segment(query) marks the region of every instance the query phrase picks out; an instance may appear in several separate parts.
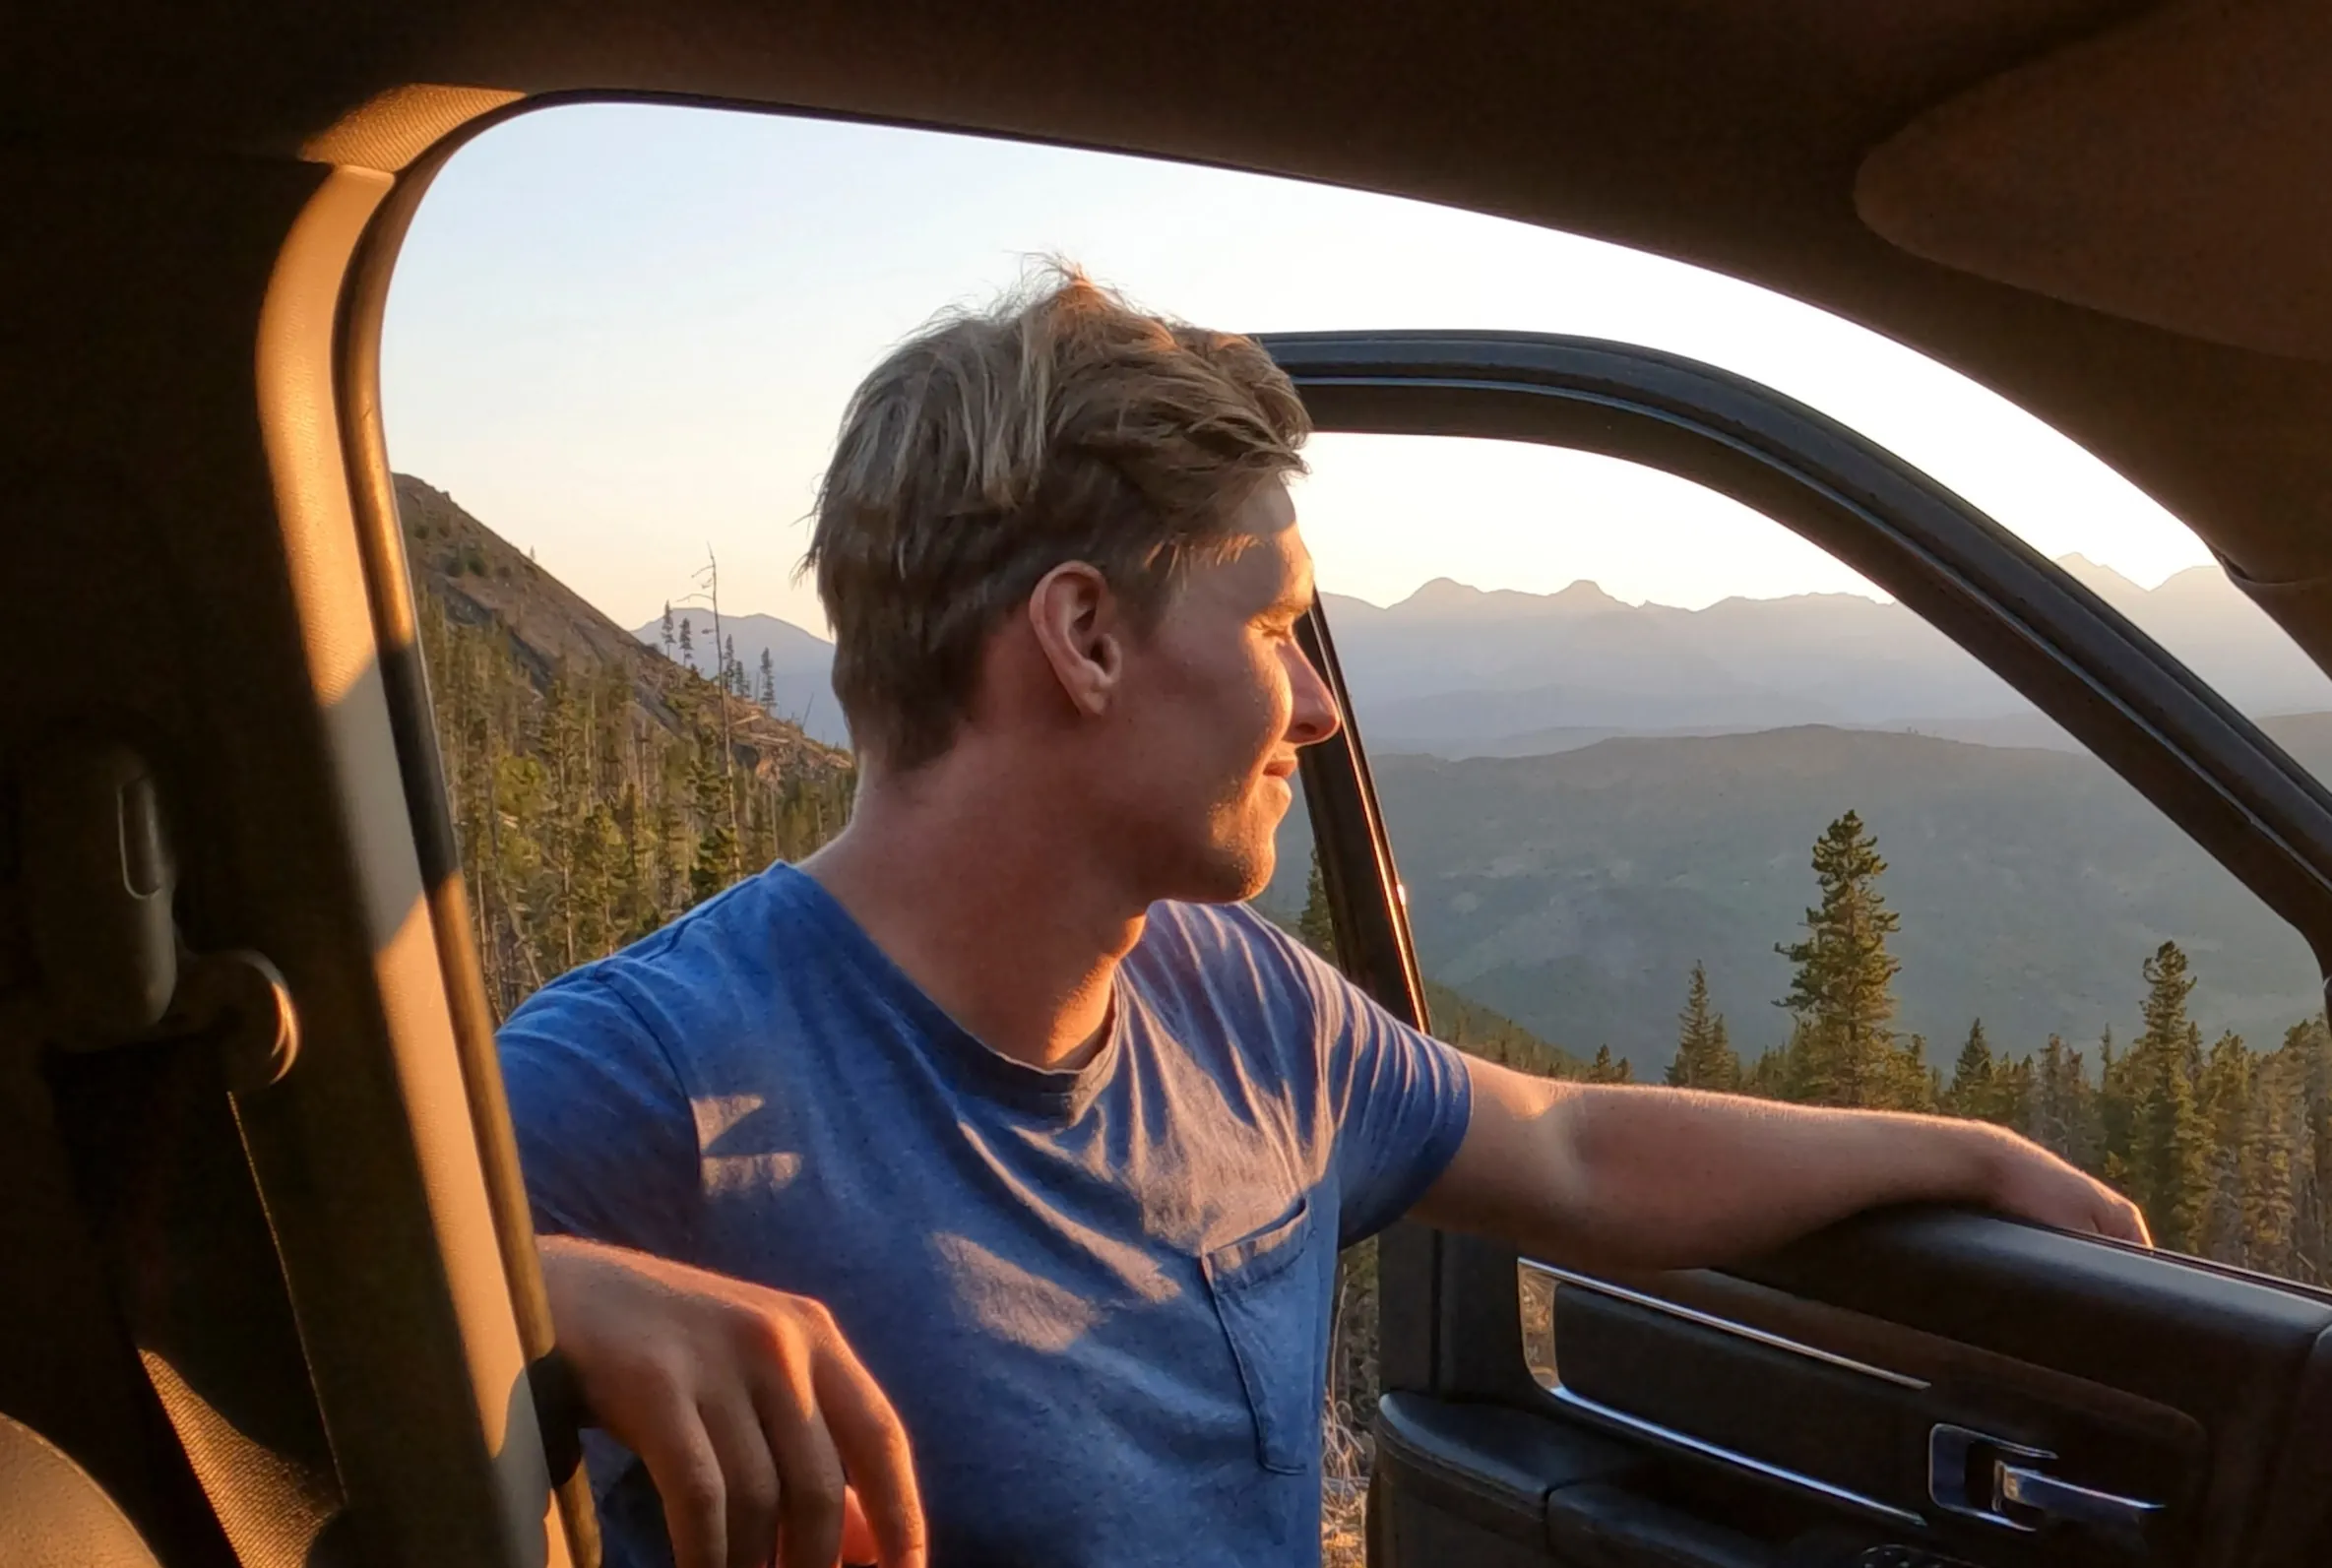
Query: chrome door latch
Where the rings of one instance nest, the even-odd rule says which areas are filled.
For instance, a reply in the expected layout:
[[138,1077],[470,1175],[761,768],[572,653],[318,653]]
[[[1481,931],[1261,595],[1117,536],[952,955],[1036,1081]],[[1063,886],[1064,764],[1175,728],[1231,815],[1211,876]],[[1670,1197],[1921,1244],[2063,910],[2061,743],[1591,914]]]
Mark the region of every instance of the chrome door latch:
[[1930,1430],[1929,1492],[1934,1504],[1949,1512],[2021,1533],[2031,1533],[2055,1524],[2084,1529],[2142,1548],[2147,1523],[2164,1511],[2165,1504],[2122,1496],[2069,1482],[2040,1468],[2057,1457],[2051,1452],[2007,1441],[1962,1426],[1939,1422]]

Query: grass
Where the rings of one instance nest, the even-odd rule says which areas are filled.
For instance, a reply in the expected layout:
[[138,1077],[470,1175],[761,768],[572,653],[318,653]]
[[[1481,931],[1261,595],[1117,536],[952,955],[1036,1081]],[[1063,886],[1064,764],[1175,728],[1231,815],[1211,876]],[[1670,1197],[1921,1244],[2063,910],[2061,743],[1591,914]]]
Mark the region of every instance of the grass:
[[1330,1346],[1330,1371],[1322,1414],[1321,1552],[1323,1568],[1365,1568],[1364,1518],[1372,1456],[1371,1423],[1377,1399],[1377,1325],[1376,1249],[1373,1239],[1352,1248],[1340,1259]]

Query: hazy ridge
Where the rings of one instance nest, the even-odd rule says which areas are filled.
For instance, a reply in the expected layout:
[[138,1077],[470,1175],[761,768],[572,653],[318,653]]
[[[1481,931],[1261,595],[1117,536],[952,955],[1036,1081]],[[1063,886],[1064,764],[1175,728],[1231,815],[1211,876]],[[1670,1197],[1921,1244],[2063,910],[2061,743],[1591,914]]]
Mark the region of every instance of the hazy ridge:
[[[1795,935],[1812,888],[1806,853],[1825,823],[1849,807],[1862,813],[1892,865],[1884,889],[1902,917],[1901,1025],[1949,1049],[1979,1015],[2003,1051],[2022,1055],[2056,1031],[2079,1043],[2134,1026],[2140,959],[2167,938],[2194,955],[2197,1018],[2262,1041],[2317,1006],[2314,965],[2295,936],[2135,794],[1987,670],[1902,606],[1844,594],[1726,600],[1699,610],[1623,603],[1585,582],[1551,595],[1480,590],[1438,579],[1392,607],[1323,596],[1390,823],[1425,968],[1439,979],[1579,1055],[1607,1042],[1646,1073],[1666,1063],[1688,966],[1700,960],[1744,1050],[1779,1041],[1787,966],[1771,949]],[[2194,567],[2149,591],[2077,556],[2060,563],[2250,713],[2308,710],[2265,724],[2312,769],[2332,762],[2332,683],[2215,568]],[[768,649],[782,712],[822,739],[845,738],[827,683],[831,645],[776,617],[746,614],[723,623],[751,678]],[[1300,819],[1289,827],[1275,905],[1300,906],[1307,841]],[[709,669],[710,614],[689,606],[693,637]],[[634,634],[660,645],[661,622]]]
[[[1571,749],[1617,735],[1736,733],[1807,724],[1915,731],[1986,743],[2073,749],[2073,742],[1990,672],[1902,606],[1843,593],[1727,600],[1697,610],[1624,603],[1585,581],[1548,595],[1480,590],[1439,578],[1389,608],[1335,594],[1323,595],[1360,727],[1374,750],[1517,757]],[[2078,555],[2059,562],[2249,713],[2332,710],[2332,682],[2215,567],[2188,568],[2150,591]],[[829,687],[832,648],[823,638],[772,615],[727,615],[722,628],[756,684],[764,651],[771,655],[777,712],[833,745],[848,739]],[[713,670],[711,612],[700,604],[674,607],[674,625],[690,624],[699,669]],[[634,629],[640,641],[662,648],[662,620]]]
[[[2263,1042],[2319,1007],[2315,965],[2297,935],[2115,776],[2084,754],[1977,745],[1926,736],[1810,726],[1729,736],[1611,739],[1551,756],[1454,760],[1412,754],[1374,755],[1374,773],[1423,964],[1437,977],[1577,1054],[1607,1042],[1644,1072],[1666,1064],[1690,964],[1701,960],[1738,1046],[1750,1054],[1785,1037],[1788,964],[1771,949],[1795,937],[1814,891],[1808,849],[1826,823],[1850,807],[1863,816],[1890,864],[1882,889],[1902,917],[1899,1024],[1948,1050],[1980,1015],[1998,1049],[2020,1056],[2055,1032],[2086,1045],[2109,1024],[2125,1036],[2136,1023],[2140,961],[2166,938],[2184,946],[2201,977],[2194,1013],[2210,1033],[2229,1028]],[[2332,713],[2269,721],[2268,729],[2312,770],[2332,764]],[[1275,900],[1299,895],[1309,829],[1297,818],[1285,829]]]

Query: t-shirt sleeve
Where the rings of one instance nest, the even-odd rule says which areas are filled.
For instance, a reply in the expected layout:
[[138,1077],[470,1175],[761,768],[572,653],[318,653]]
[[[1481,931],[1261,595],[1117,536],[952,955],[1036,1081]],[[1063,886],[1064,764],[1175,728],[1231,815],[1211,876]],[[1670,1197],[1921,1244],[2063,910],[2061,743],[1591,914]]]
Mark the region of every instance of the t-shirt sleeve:
[[1342,1189],[1342,1244],[1349,1245],[1382,1229],[1405,1214],[1447,1168],[1465,1138],[1471,1115],[1471,1083],[1461,1052],[1399,1021],[1340,973],[1320,965],[1328,1090],[1337,1098],[1334,1168]]
[[499,1055],[534,1222],[538,1232],[579,1236],[668,1256],[684,1254],[693,1243],[699,1168],[693,1108],[669,1058],[638,1012],[611,984],[593,973],[579,972],[542,988],[519,1008],[498,1032]]

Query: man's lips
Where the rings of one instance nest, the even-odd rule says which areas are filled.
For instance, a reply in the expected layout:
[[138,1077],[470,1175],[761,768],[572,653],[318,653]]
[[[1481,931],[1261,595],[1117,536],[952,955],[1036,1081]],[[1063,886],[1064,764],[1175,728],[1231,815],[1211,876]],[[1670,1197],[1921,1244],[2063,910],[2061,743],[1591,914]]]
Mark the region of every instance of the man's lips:
[[1283,758],[1276,758],[1265,765],[1264,772],[1265,776],[1285,781],[1290,779],[1297,772],[1297,761],[1293,756]]

